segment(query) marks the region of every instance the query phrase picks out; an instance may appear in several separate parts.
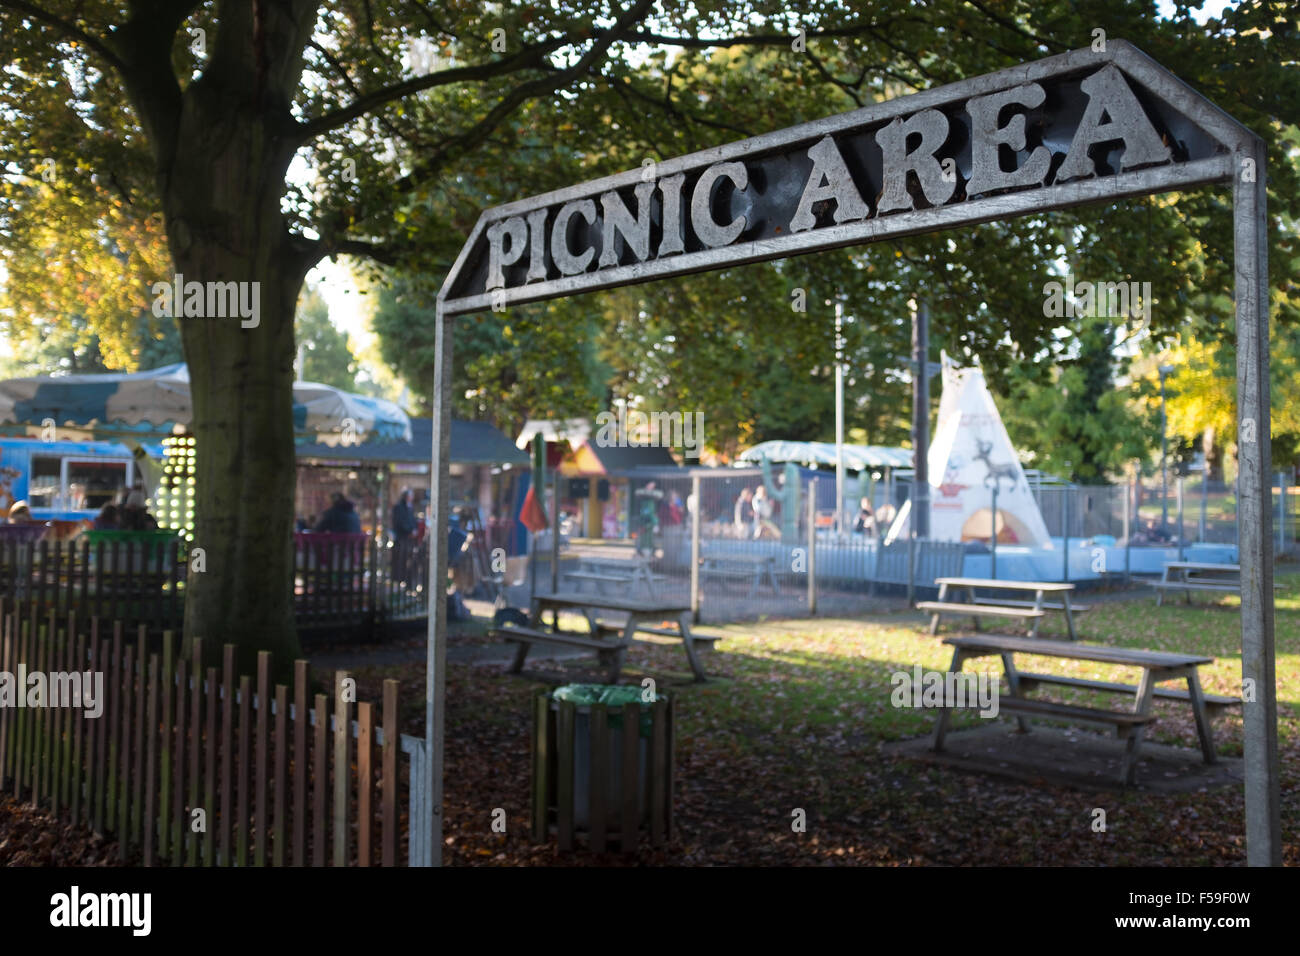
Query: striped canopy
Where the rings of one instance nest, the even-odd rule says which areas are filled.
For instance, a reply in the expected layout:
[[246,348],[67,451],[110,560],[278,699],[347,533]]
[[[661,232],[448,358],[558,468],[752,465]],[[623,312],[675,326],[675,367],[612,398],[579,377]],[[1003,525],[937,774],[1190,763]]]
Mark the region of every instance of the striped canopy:
[[[39,425],[51,419],[57,426],[86,426],[106,435],[171,434],[177,425],[188,426],[192,417],[188,368],[183,362],[143,372],[20,378],[0,381],[0,423]],[[294,428],[299,440],[349,444],[368,440],[411,441],[410,419],[396,404],[385,400],[358,395],[317,383],[296,382],[293,391]]]
[[[836,445],[830,442],[809,442],[775,440],[764,442],[745,451],[738,458],[745,462],[757,462],[765,458],[773,462],[791,462],[813,466],[835,466],[837,462]],[[908,468],[913,466],[912,453],[909,449],[893,447],[843,444],[843,457],[846,470],[859,471],[874,468]]]

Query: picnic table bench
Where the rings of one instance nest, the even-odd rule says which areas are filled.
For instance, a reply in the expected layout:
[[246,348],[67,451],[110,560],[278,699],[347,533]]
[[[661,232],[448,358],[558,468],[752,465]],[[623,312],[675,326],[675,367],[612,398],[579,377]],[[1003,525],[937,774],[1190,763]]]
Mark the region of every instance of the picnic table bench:
[[708,577],[728,579],[746,579],[750,581],[749,598],[754,597],[765,578],[774,594],[779,595],[780,591],[776,576],[776,555],[736,554],[715,554],[704,554],[700,577]]
[[[530,626],[501,628],[488,632],[495,638],[519,644],[509,672],[520,673],[532,644],[541,643],[575,647],[595,652],[600,663],[606,667],[607,683],[617,682],[627,650],[638,631],[680,637],[695,680],[704,682],[707,678],[697,653],[697,644],[711,644],[716,638],[695,636],[690,629],[691,608],[687,603],[611,597],[570,592],[540,593],[534,596]],[[589,627],[586,634],[562,631],[558,626],[558,611],[573,609],[581,611]],[[602,613],[626,614],[625,623],[614,625],[601,620]],[[556,614],[552,628],[544,630],[542,623],[547,610]],[[669,627],[659,626],[668,621],[675,623]]]
[[572,582],[576,591],[581,591],[584,582],[593,584],[597,594],[606,594],[605,587],[610,584],[619,585],[625,591],[631,590],[638,583],[644,584],[648,595],[653,599],[655,583],[666,580],[666,575],[653,573],[648,558],[641,556],[630,559],[580,558],[577,570],[563,572],[563,577]]
[[[1090,610],[1090,605],[1071,604],[1070,597],[1075,585],[1065,582],[1034,582],[958,577],[941,577],[934,579],[939,586],[938,600],[917,602],[915,606],[919,610],[931,612],[930,634],[936,636],[941,616],[971,617],[978,631],[980,617],[987,616],[1020,618],[1033,621],[1030,632],[1031,637],[1036,637],[1040,620],[1050,611],[1064,611],[1070,640],[1077,640],[1073,615]],[[976,590],[1002,590],[1035,595],[1032,601],[1008,597],[977,595]],[[947,600],[950,590],[964,591],[969,599],[964,602]],[[1047,594],[1059,596],[1057,601],[1044,600]]]
[[[955,647],[950,672],[961,672],[965,660],[994,655],[1001,657],[1010,694],[999,698],[999,709],[1016,715],[1021,731],[1028,731],[1027,717],[1033,717],[1112,726],[1126,745],[1121,770],[1121,780],[1126,786],[1135,783],[1137,761],[1143,732],[1156,718],[1150,713],[1155,696],[1187,700],[1192,706],[1204,763],[1216,763],[1208,703],[1199,683],[1198,667],[1214,662],[1212,657],[1145,650],[1085,645],[1071,642],[988,634],[945,638],[944,643]],[[1138,686],[1019,672],[1014,663],[1014,654],[1019,653],[1143,668]],[[1054,684],[1111,693],[1135,694],[1134,708],[1128,713],[1024,698],[1024,692],[1040,684]],[[942,750],[953,707],[946,701],[936,720],[933,749]],[[1174,689],[1157,689],[1157,684],[1173,680],[1186,680],[1187,690],[1180,694]],[[1218,708],[1241,703],[1237,698],[1214,696],[1213,703]]]
[[[1214,563],[1183,561],[1164,562],[1161,580],[1148,583],[1157,590],[1157,606],[1161,606],[1165,591],[1184,591],[1185,603],[1190,603],[1192,591],[1215,591],[1241,594],[1240,564]],[[1274,589],[1282,586],[1274,582]]]

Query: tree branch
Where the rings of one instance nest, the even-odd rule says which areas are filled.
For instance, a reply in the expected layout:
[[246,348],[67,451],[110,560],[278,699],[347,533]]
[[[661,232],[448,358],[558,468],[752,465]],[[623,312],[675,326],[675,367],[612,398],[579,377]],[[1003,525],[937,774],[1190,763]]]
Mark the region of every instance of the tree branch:
[[587,72],[596,61],[605,55],[615,42],[628,38],[634,25],[642,19],[653,5],[654,0],[638,0],[621,14],[610,29],[599,35],[592,47],[570,67],[557,71],[553,77],[542,77],[524,83],[507,93],[491,111],[467,130],[446,140],[440,149],[418,168],[395,183],[396,188],[403,190],[412,188],[454,156],[454,149],[487,137],[496,127],[520,105],[533,97],[553,92]]
[[109,46],[103,39],[25,0],[0,0],[0,8],[5,8],[53,27],[69,38],[84,44],[87,48],[95,52],[121,74],[126,73],[127,65]]
[[546,55],[573,42],[568,38],[556,38],[546,42],[525,48],[515,54],[492,62],[448,69],[387,86],[356,98],[346,106],[309,121],[299,124],[295,139],[301,143],[346,124],[385,104],[429,89],[447,85],[488,79],[544,64]]
[[342,254],[371,259],[389,266],[396,266],[399,261],[398,251],[395,247],[354,239],[343,238],[327,240],[311,240],[299,234],[291,235],[291,240],[308,270],[322,259]]

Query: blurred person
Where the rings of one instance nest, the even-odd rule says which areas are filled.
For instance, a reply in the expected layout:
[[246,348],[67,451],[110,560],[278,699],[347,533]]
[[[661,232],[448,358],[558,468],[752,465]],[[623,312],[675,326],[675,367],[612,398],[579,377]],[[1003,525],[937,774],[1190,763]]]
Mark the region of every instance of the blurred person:
[[410,576],[411,556],[415,545],[417,529],[419,525],[412,504],[412,491],[408,488],[403,488],[391,511],[390,531],[395,546],[394,561],[394,574],[402,586],[407,586]]
[[864,534],[875,534],[877,527],[876,518],[868,498],[862,497],[860,503],[860,507],[854,525],[854,532]]
[[331,505],[322,513],[322,517],[313,530],[318,533],[360,534],[362,529],[359,516],[353,503],[340,492],[334,492],[331,496]]
[[116,530],[120,528],[119,510],[116,505],[109,503],[103,506],[98,515],[94,520],[94,530]]
[[745,537],[745,525],[751,518],[753,511],[752,505],[753,493],[748,487],[742,489],[734,505],[733,512],[733,523],[737,537]]
[[119,526],[121,530],[143,531],[148,530],[156,530],[158,526],[156,519],[148,512],[144,493],[139,489],[133,489],[128,495],[125,503],[119,511]]

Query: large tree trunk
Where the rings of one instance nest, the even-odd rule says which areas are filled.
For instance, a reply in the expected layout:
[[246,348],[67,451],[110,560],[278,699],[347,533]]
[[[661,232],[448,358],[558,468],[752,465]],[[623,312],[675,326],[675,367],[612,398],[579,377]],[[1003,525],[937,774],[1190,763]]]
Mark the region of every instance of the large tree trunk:
[[199,76],[178,85],[170,63],[178,22],[175,9],[132,17],[119,38],[127,60],[122,76],[152,148],[172,260],[185,282],[241,284],[246,298],[257,283],[257,324],[234,315],[189,317],[173,302],[190,371],[196,443],[196,526],[193,547],[203,549],[202,571],[192,559],[186,599],[185,636],[202,636],[212,651],[229,641],[240,646],[241,670],[252,669],[256,650],[272,650],[276,668],[284,674],[299,653],[293,618],[292,536],[295,475],[292,406],[295,306],[306,273],[320,253],[314,243],[292,237],[281,204],[299,133],[290,107],[302,73],[302,53],[317,20],[314,0],[260,0],[220,5],[220,27]]
[[292,149],[275,135],[277,111],[229,110],[209,91],[186,99],[179,123],[178,149],[163,183],[164,209],[174,265],[186,283],[238,283],[243,301],[257,304],[256,319],[228,316],[178,317],[191,380],[196,458],[197,522],[193,547],[202,548],[204,570],[189,573],[185,622],[186,637],[201,636],[212,649],[227,641],[238,644],[241,669],[254,666],[256,650],[272,650],[277,673],[285,673],[300,652],[293,621],[292,531],[296,468],[292,408],[295,307],[311,258],[294,245],[279,205]]
[[[191,375],[196,445],[197,524],[193,546],[203,548],[205,569],[188,575],[185,635],[205,637],[210,644],[237,642],[242,667],[253,667],[255,650],[272,650],[276,670],[283,673],[300,653],[294,628],[292,594],[292,538],[296,465],[293,443],[292,395],[294,342],[292,317],[303,277],[287,269],[256,273],[259,277],[236,280],[260,282],[260,314],[257,328],[242,328],[238,318],[181,319],[184,345]],[[211,275],[229,279],[243,272],[216,244],[205,243],[192,255],[177,259],[177,267],[186,277]]]

